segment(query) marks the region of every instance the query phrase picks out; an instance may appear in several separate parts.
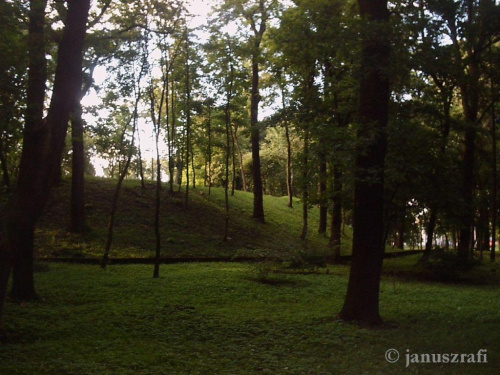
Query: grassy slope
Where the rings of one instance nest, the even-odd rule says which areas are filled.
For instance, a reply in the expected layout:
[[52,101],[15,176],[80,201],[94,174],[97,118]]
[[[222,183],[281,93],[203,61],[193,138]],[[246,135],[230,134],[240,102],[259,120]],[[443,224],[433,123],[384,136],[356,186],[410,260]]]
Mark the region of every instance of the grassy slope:
[[[500,366],[500,337],[497,332],[500,321],[500,291],[492,286],[447,285],[400,281],[390,277],[383,280],[381,287],[381,311],[389,325],[382,329],[372,330],[335,321],[335,314],[340,310],[346,290],[348,268],[344,266],[331,267],[329,274],[272,274],[273,283],[262,283],[255,279],[255,265],[206,263],[163,265],[160,279],[152,279],[152,267],[143,265],[114,266],[105,271],[96,266],[52,264],[36,275],[38,290],[45,299],[39,302],[19,305],[9,302],[4,320],[5,328],[0,337],[0,374],[72,374],[76,375],[167,374],[298,374],[398,374],[409,373],[432,374],[493,374]],[[481,349],[488,349],[488,364],[413,364],[406,370],[404,356],[407,349],[412,353],[476,353]],[[388,364],[383,356],[390,347],[400,351],[402,358],[397,364]]]
[[[310,233],[307,241],[303,242],[299,240],[302,222],[302,206],[297,199],[292,210],[286,206],[287,198],[265,197],[266,224],[262,225],[251,219],[253,200],[252,193],[236,191],[234,197],[230,197],[230,240],[226,243],[222,242],[224,227],[224,190],[213,187],[209,197],[207,188],[199,187],[190,191],[190,207],[187,211],[183,209],[184,197],[183,193],[168,194],[166,188],[162,194],[162,255],[171,257],[188,256],[258,256],[270,253],[287,254],[302,251],[317,253],[324,253],[328,252],[326,238],[316,234],[318,223],[318,209],[314,208],[310,210]],[[69,218],[69,182],[64,182],[62,186],[56,189],[37,232],[37,245],[40,257],[98,257],[102,255],[106,236],[112,197],[117,181],[102,179],[89,179],[86,184],[86,191],[88,206],[87,211],[91,232],[83,238],[72,236],[65,231]],[[116,220],[115,235],[111,257],[153,257],[155,244],[153,226],[155,187],[150,183],[143,191],[137,181],[126,181],[121,196]],[[349,227],[344,240],[343,253],[349,254],[351,244]]]

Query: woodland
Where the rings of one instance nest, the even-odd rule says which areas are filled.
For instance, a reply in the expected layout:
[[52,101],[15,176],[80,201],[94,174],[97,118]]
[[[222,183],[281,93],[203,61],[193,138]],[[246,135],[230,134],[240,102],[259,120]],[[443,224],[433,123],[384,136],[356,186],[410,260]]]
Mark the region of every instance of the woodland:
[[[0,5],[0,325],[0,373],[147,373],[267,373],[271,374],[402,373],[403,359],[396,365],[383,357],[387,349],[440,352],[488,350],[488,364],[415,366],[413,371],[428,373],[489,373],[500,364],[500,340],[493,332],[500,321],[498,255],[498,124],[500,117],[500,4],[495,0],[214,0],[210,1],[166,0],[1,0]],[[9,358],[20,349],[24,360]],[[163,356],[151,354],[157,347],[167,352]],[[431,332],[440,338],[429,345]],[[60,322],[64,307],[68,322]],[[41,319],[54,323],[41,327]]]

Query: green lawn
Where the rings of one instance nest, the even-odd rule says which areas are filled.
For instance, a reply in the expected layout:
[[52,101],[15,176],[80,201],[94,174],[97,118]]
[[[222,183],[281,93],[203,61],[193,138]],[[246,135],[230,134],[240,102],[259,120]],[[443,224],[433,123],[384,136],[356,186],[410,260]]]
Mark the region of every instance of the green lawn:
[[[387,325],[379,329],[370,329],[335,321],[335,315],[341,308],[346,289],[348,266],[334,266],[311,274],[273,273],[263,282],[258,280],[258,265],[235,263],[201,263],[162,266],[160,279],[152,279],[152,267],[141,265],[111,266],[105,272],[96,266],[55,264],[41,265],[42,270],[36,274],[38,292],[44,298],[39,302],[19,305],[8,301],[1,338],[0,357],[0,374],[93,374],[401,374],[494,374],[500,367],[500,292],[497,286],[454,285],[404,281],[388,274],[381,284],[381,312]],[[405,353],[476,353],[487,348],[488,364],[412,364],[405,369]],[[403,356],[398,363],[388,364],[385,359],[386,350],[396,348]],[[395,269],[401,260],[386,260],[386,268]]]

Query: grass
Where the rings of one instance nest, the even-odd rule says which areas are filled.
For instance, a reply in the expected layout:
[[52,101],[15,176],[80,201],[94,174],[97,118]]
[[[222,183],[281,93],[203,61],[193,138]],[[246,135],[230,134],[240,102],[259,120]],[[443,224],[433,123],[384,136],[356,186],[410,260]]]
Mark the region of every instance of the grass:
[[[219,188],[212,188],[210,197],[207,188],[199,187],[190,191],[190,209],[184,210],[184,193],[169,194],[166,185],[162,195],[162,208],[161,215],[162,255],[166,257],[260,257],[267,254],[292,254],[303,251],[324,255],[328,254],[327,237],[317,234],[319,215],[317,206],[310,209],[309,235],[306,241],[299,241],[302,223],[302,209],[300,200],[294,200],[294,208],[288,208],[286,197],[265,197],[266,224],[262,225],[252,219],[253,194],[237,191],[230,199],[230,215],[229,242],[223,242],[225,213],[223,209],[224,191]],[[70,184],[66,181],[56,189],[37,230],[37,241],[38,257],[91,258],[101,257],[106,239],[112,195],[117,181],[107,179],[91,178],[86,181],[87,218],[91,231],[84,237],[72,235],[66,231],[69,221],[69,206]],[[141,189],[139,181],[127,180],[124,184],[116,217],[115,234],[110,258],[136,258],[153,257],[155,242],[153,225],[154,221],[154,210],[155,188],[153,183],[147,184],[146,189]],[[342,251],[345,255],[350,253],[351,230],[347,228]]]
[[[500,291],[493,285],[486,286],[438,284],[402,280],[387,274],[381,284],[381,312],[387,324],[383,328],[372,330],[334,320],[342,305],[346,289],[348,266],[335,266],[310,274],[290,273],[271,274],[272,283],[260,281],[254,265],[238,263],[199,263],[162,266],[160,279],[152,279],[152,267],[141,265],[113,266],[104,271],[95,266],[54,264],[46,265],[36,275],[38,291],[43,298],[40,302],[17,304],[8,301],[0,347],[0,374],[111,374],[397,374],[408,373],[431,374],[493,374],[500,366],[500,337],[497,333],[500,320]],[[411,353],[476,353],[481,349],[487,349],[488,364],[412,364],[406,369],[404,355],[408,349]],[[387,363],[384,356],[390,347],[399,350],[403,358],[396,364]],[[405,266],[403,258],[385,261],[389,270]]]

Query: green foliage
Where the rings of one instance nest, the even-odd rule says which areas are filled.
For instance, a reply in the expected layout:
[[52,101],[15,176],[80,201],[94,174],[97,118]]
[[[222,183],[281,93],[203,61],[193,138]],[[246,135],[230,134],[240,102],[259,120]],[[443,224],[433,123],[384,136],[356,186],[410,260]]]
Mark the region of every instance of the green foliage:
[[[384,329],[372,330],[336,321],[335,314],[340,310],[347,284],[348,266],[334,266],[329,273],[271,275],[274,282],[262,283],[248,277],[251,265],[211,263],[207,264],[183,264],[164,266],[161,279],[152,279],[150,266],[115,266],[103,271],[96,266],[51,264],[48,270],[36,274],[41,301],[24,304],[8,302],[0,341],[0,374],[98,374],[102,375],[149,374],[400,374],[405,373],[436,374],[481,374],[494,373],[499,365],[500,337],[496,334],[500,308],[498,289],[493,287],[442,285],[406,281],[386,275],[381,284],[382,314],[388,323]],[[476,353],[481,347],[488,350],[488,364],[415,364],[405,369],[404,357],[396,364],[386,363],[384,355],[389,348],[396,348],[403,355],[409,350],[413,353]],[[408,262],[403,258],[388,261],[396,270]]]

